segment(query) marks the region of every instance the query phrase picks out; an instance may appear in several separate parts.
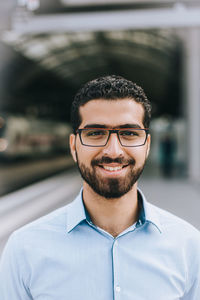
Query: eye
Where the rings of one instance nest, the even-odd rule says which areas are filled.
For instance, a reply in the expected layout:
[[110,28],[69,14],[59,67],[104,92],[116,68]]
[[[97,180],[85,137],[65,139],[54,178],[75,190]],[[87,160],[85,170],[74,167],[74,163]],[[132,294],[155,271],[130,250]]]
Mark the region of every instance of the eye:
[[98,137],[106,135],[106,131],[104,130],[98,130],[94,129],[96,130],[85,130],[85,135],[88,137],[97,137],[100,136]]
[[136,130],[121,130],[123,131],[119,131],[120,136],[125,137],[135,137],[139,136],[139,132]]

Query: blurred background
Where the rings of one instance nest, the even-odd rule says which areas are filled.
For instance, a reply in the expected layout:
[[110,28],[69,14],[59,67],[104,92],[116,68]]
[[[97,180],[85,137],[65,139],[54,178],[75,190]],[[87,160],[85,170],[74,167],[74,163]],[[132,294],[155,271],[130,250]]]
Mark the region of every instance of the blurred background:
[[68,138],[71,131],[70,120],[70,108],[73,97],[79,87],[87,81],[100,76],[112,74],[120,75],[135,82],[143,87],[153,106],[153,117],[151,125],[152,144],[150,157],[139,184],[149,201],[185,219],[200,229],[199,211],[200,207],[200,51],[200,1],[186,0],[72,0],[8,0],[0,2],[0,226],[0,252],[10,233],[17,228],[73,200],[81,185],[81,181],[69,153]]

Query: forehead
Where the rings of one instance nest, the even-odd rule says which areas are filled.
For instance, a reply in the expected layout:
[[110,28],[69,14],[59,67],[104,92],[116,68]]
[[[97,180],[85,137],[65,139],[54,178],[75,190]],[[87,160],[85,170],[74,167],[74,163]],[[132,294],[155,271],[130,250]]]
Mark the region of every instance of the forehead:
[[128,124],[137,124],[143,127],[144,111],[142,104],[138,103],[132,99],[124,98],[126,99],[108,100],[102,99],[92,100],[80,107],[80,111],[81,121],[80,127],[82,127],[91,124],[101,124],[106,125],[111,127],[115,127],[119,125]]

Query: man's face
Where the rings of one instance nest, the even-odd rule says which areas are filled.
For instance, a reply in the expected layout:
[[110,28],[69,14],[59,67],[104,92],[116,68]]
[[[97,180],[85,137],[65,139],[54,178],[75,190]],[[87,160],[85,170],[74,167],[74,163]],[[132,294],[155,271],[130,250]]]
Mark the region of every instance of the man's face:
[[[82,177],[84,180],[84,184],[88,185],[98,194],[107,198],[118,198],[129,192],[137,181],[144,167],[145,162],[149,152],[150,142],[150,138],[149,134],[145,145],[137,147],[125,147],[121,146],[116,133],[110,135],[108,143],[103,147],[91,147],[82,145],[79,136],[72,134],[70,137],[70,144],[72,156],[77,163]],[[80,107],[81,123],[79,128],[96,127],[103,126],[107,128],[118,128],[127,124],[127,129],[131,126],[135,126],[139,128],[144,128],[143,122],[144,112],[143,106],[131,99],[127,99],[111,100],[110,101],[101,99],[88,101],[85,105]]]

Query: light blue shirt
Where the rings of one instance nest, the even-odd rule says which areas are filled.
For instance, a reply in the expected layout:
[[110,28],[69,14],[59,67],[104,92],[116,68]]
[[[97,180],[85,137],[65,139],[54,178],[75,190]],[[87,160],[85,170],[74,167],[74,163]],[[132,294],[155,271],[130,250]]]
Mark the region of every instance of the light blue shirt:
[[0,267],[0,300],[113,300],[176,300],[180,299],[189,300],[200,300],[200,233],[193,227],[184,221],[154,206],[147,202],[141,192],[139,192],[143,209],[142,207],[139,221],[127,229],[115,238],[108,233],[92,224],[84,208],[81,194],[70,204],[21,228],[11,235],[3,254]]

